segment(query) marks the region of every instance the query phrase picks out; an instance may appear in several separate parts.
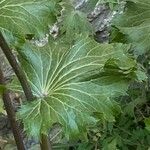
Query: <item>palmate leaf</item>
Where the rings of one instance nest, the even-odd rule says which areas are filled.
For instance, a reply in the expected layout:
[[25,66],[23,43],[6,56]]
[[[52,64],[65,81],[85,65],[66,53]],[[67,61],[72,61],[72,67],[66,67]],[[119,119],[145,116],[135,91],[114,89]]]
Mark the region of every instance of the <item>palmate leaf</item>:
[[[40,48],[27,44],[20,50],[21,63],[26,73],[33,92],[37,99],[32,102],[23,105],[19,112],[19,118],[23,120],[24,126],[27,133],[33,136],[38,136],[42,133],[46,134],[51,125],[57,122],[63,126],[67,137],[79,137],[84,135],[87,126],[97,121],[92,116],[93,113],[100,114],[104,120],[115,121],[114,116],[118,111],[119,107],[113,99],[113,97],[119,96],[126,93],[130,79],[126,77],[126,72],[124,75],[123,70],[128,71],[129,75],[135,67],[135,61],[127,55],[125,50],[129,49],[127,45],[117,44],[99,44],[88,38],[80,39],[69,49],[64,49],[56,44],[52,45],[50,44],[41,48]],[[122,75],[119,73],[114,75],[106,72],[103,68],[105,64],[109,59],[118,60],[116,63],[121,69],[117,72],[122,71]]]
[[27,34],[31,34],[35,35],[39,37],[44,35],[48,29],[48,25],[50,25],[54,20],[55,22],[55,14],[57,10],[56,7],[57,3],[55,1],[49,0],[1,0],[0,3],[0,31],[6,31],[12,33],[17,36],[21,37]]
[[135,53],[136,55],[140,55],[149,50],[150,50],[150,35],[149,37],[150,31],[150,27],[149,29],[150,23],[150,1],[148,0],[129,0],[126,5],[126,7],[125,12],[117,17],[114,18],[114,23],[113,23],[116,27],[120,29],[120,33],[121,32],[126,35],[127,35],[127,40],[129,43],[133,43],[133,45],[135,49]]

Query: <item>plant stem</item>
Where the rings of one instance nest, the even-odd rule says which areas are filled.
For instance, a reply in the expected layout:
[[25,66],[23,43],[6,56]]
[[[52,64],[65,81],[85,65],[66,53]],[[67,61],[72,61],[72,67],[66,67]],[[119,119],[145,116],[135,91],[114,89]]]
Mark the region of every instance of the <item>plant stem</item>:
[[[31,101],[35,98],[34,97],[32,93],[31,89],[25,74],[22,69],[17,62],[17,61],[11,50],[8,45],[6,41],[1,32],[0,33],[0,46],[2,49],[2,50],[6,57],[13,69],[20,82],[26,97],[27,101]],[[41,135],[41,150],[51,150],[51,146],[47,136],[45,136]],[[43,148],[45,149],[42,149]]]
[[8,45],[1,32],[0,33],[0,46],[2,49],[2,50],[6,57],[13,69],[20,82],[24,92],[27,99],[27,100],[31,100],[33,99],[33,95],[31,91],[30,87],[27,81],[25,73],[23,72],[21,68],[17,62],[17,61],[14,55]]
[[41,136],[41,143],[40,144],[41,150],[52,150],[52,147],[49,140],[48,136],[44,135],[43,133]]
[[[4,92],[2,96],[4,104],[5,110],[6,108],[7,115],[9,119],[11,126],[12,130],[16,143],[18,150],[25,150],[24,144],[23,142],[23,138],[18,124],[16,120],[15,113],[12,105],[10,95],[9,97],[9,92],[8,90],[4,90]],[[1,85],[5,85],[5,81],[2,70],[0,67],[0,83]]]

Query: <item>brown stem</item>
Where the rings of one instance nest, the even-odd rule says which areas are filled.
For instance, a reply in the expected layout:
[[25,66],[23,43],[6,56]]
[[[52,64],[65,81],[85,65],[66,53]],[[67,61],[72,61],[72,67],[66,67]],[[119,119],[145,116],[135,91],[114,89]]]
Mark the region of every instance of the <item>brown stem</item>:
[[41,143],[40,144],[41,150],[52,150],[52,147],[49,140],[48,136],[44,135],[43,133],[41,136]]
[[26,96],[27,100],[31,100],[33,99],[33,95],[31,91],[30,87],[27,81],[25,73],[23,72],[21,68],[18,64],[14,55],[8,45],[1,32],[0,33],[0,46],[2,49],[2,50],[6,57],[13,69],[20,82],[24,92]]
[[[9,119],[11,126],[12,130],[16,143],[18,150],[25,150],[24,144],[23,142],[23,138],[21,132],[19,128],[19,126],[16,120],[15,113],[12,105],[10,96],[9,95],[9,91],[7,90],[5,90],[2,96],[4,104],[5,110],[6,108],[7,115]],[[0,83],[1,85],[5,85],[5,81],[2,70],[0,67]]]
[[[34,99],[31,89],[29,85],[25,74],[22,69],[18,64],[15,57],[12,52],[7,43],[1,32],[0,33],[0,46],[2,49],[2,50],[6,57],[13,69],[20,82],[24,92],[27,100],[30,101]],[[41,150],[51,150],[51,146],[47,136],[45,136],[41,135]]]

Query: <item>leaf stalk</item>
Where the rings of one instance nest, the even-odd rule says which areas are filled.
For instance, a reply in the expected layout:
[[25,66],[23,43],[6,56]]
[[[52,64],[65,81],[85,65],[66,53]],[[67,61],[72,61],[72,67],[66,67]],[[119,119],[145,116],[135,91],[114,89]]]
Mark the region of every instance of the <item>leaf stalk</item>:
[[10,64],[19,80],[24,92],[27,99],[28,100],[30,101],[33,100],[33,95],[29,85],[27,81],[26,75],[25,74],[20,66],[17,61],[9,46],[8,45],[1,32],[0,33],[0,46],[2,49],[2,50]]
[[[9,93],[9,90],[4,90],[3,95],[2,93],[2,97],[5,109],[6,109],[7,115],[11,125],[12,130],[14,137],[18,150],[25,150],[24,143],[23,144],[23,139],[20,129],[18,122],[16,120],[15,112],[12,105],[11,100]],[[0,66],[0,83],[1,85],[5,85],[5,81],[2,69],[1,68]]]

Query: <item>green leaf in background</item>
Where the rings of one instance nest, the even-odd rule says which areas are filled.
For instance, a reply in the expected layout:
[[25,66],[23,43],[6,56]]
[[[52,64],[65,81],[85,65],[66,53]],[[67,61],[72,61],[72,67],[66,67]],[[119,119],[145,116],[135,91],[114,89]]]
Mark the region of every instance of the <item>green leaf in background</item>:
[[0,3],[0,31],[2,31],[3,30],[11,33],[11,32],[16,36],[23,37],[27,34],[32,34],[37,36],[38,37],[43,37],[48,30],[48,26],[56,20],[56,18],[55,14],[57,10],[56,7],[57,3],[55,1],[49,0],[1,0]]
[[90,1],[92,0],[87,0],[85,4],[83,5],[85,6],[80,8],[82,12],[87,13],[85,14],[89,14],[92,10],[93,11],[96,6],[96,4],[97,4],[99,0],[94,0]]
[[6,88],[2,85],[0,85],[0,113],[5,113],[3,105],[2,95],[5,89]]
[[117,139],[107,138],[109,139],[105,140],[104,145],[102,149],[103,150],[117,150]]
[[86,15],[80,11],[76,10],[72,7],[63,6],[67,9],[64,12],[63,16],[63,20],[62,24],[63,24],[61,31],[62,29],[62,33],[65,32],[66,34],[66,40],[69,41],[73,41],[75,36],[76,35],[81,34],[79,33],[91,35],[93,34],[93,30],[91,25],[87,19]]
[[1,95],[0,98],[0,113],[5,113],[4,109],[3,102],[1,98]]
[[144,122],[145,122],[146,129],[149,131],[150,131],[150,118],[146,118]]
[[150,31],[150,27],[149,29],[150,23],[150,1],[148,0],[129,0],[126,5],[125,12],[114,18],[114,22],[113,23],[123,34],[127,35],[127,40],[129,43],[133,43],[134,49],[135,49],[135,53],[136,55],[140,55],[150,50],[150,35],[149,37]]
[[0,85],[0,95],[3,93],[6,88],[4,85]]
[[[112,98],[125,94],[131,79],[126,77],[127,74],[134,73],[135,61],[124,51],[128,49],[128,45],[116,44],[99,44],[89,38],[85,37],[80,39],[72,46],[68,49],[59,46],[56,42],[52,47],[52,43],[41,48],[26,44],[24,46],[19,52],[21,57],[21,64],[26,73],[33,92],[37,99],[30,103],[27,103],[23,105],[19,112],[19,118],[23,120],[25,130],[32,136],[39,137],[40,133],[46,134],[51,125],[57,122],[63,126],[67,137],[76,137],[81,138],[84,134],[88,125],[95,123],[96,119],[92,116],[94,112],[101,114],[102,118],[109,121],[115,121],[114,115],[118,113],[118,104]],[[109,59],[115,59],[119,69],[114,76],[112,72],[107,73],[105,64]],[[129,72],[124,74],[122,69],[127,69]],[[120,76],[119,70],[123,74]]]

